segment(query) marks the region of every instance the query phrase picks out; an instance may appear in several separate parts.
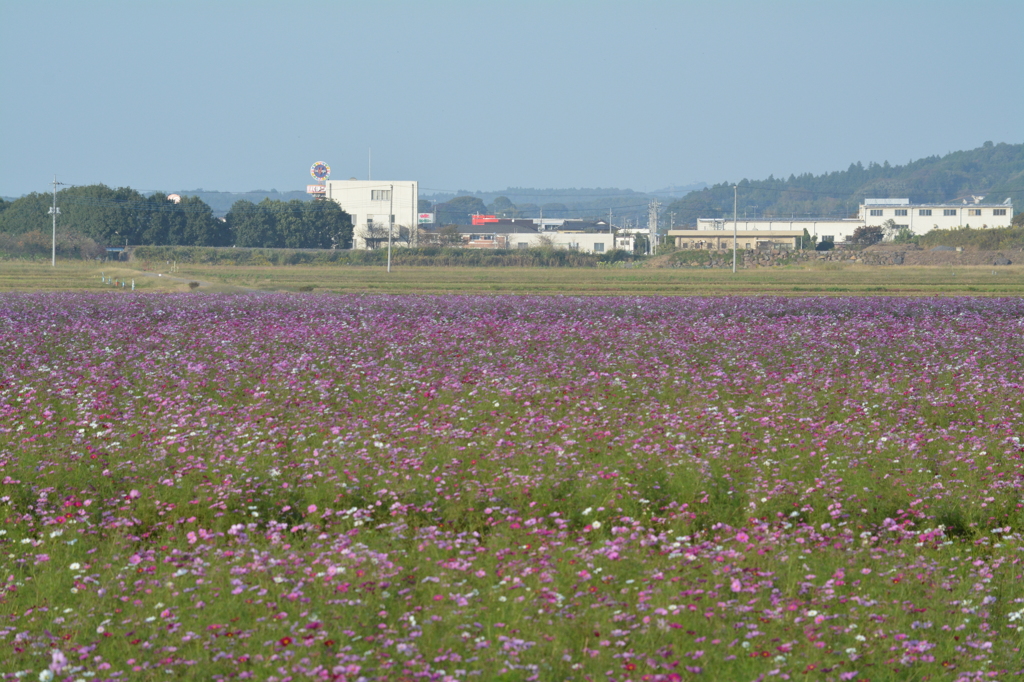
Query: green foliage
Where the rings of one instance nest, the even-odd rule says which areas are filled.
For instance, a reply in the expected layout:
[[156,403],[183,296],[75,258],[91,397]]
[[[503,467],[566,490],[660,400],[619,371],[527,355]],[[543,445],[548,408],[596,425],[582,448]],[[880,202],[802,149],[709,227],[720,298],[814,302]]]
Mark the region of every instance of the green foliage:
[[893,242],[899,244],[919,244],[919,237],[912,232],[909,227],[905,226],[897,230],[893,238]]
[[237,247],[260,248],[321,249],[347,248],[351,245],[352,229],[351,217],[334,202],[327,200],[316,200],[308,203],[294,200],[288,202],[265,199],[257,205],[245,200],[236,201],[226,218],[226,225]]
[[[545,248],[501,250],[468,249],[457,247],[431,246],[416,248],[397,247],[392,250],[392,263],[397,266],[484,267],[595,267],[600,263],[613,263],[631,260],[632,256],[623,250],[614,250],[598,255],[557,248]],[[175,261],[180,264],[267,265],[316,265],[379,266],[385,264],[387,259],[387,249],[366,251],[340,250],[308,250],[235,248],[164,247],[140,247],[133,250],[133,260],[147,262]]]
[[[185,197],[177,204],[160,192],[147,197],[132,188],[110,188],[103,185],[66,187],[57,194],[57,204],[60,210],[57,226],[59,239],[61,233],[77,234],[101,244],[157,244],[217,246],[229,244],[225,224],[215,219],[209,206],[196,197]],[[11,202],[8,209],[0,213],[0,232],[15,235],[36,231],[45,232],[53,228],[49,212],[53,201],[52,194],[32,193]]]
[[[18,234],[0,233],[0,258],[12,258],[49,261],[53,250],[52,230],[42,231],[34,230],[29,232]],[[90,259],[102,257],[105,253],[105,249],[93,240],[76,232],[58,231],[56,243],[56,256],[62,259]]]
[[869,246],[881,242],[884,236],[884,231],[883,227],[877,226],[861,226],[856,229],[851,237],[850,241],[854,244],[860,246]]
[[471,196],[458,196],[445,203],[435,205],[436,219],[437,225],[462,224],[470,224],[473,214],[487,214],[487,207],[481,199]]
[[923,248],[930,248],[936,246],[957,246],[983,250],[993,250],[1016,249],[1024,248],[1024,224],[1002,228],[976,229],[969,227],[933,230],[917,238],[917,243]]
[[489,213],[497,216],[500,218],[514,218],[518,217],[516,207],[506,196],[498,196],[487,209]]

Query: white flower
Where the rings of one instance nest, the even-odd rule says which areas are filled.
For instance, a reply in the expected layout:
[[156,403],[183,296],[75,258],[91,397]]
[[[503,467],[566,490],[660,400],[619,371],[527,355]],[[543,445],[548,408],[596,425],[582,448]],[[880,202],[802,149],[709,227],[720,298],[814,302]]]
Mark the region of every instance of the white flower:
[[601,523],[598,521],[594,521],[591,525],[593,529],[597,530],[601,528]]
[[582,513],[583,516],[585,516],[589,514],[593,511],[592,507],[587,507]]
[[71,571],[79,571],[81,567],[80,563],[76,562],[72,563],[69,567]]
[[54,674],[50,669],[45,669],[39,673],[38,679],[42,682],[49,682],[54,679]]

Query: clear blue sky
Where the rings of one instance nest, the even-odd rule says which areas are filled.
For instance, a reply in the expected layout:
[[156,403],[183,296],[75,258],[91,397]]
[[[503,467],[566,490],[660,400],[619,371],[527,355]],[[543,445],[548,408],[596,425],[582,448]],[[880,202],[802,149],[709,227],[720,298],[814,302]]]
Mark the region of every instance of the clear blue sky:
[[614,187],[651,190],[670,185],[840,170],[858,160],[896,163],[993,142],[1024,142],[1024,61],[1019,50],[1024,1],[1010,0],[858,2],[854,0],[651,2],[494,1],[314,2],[0,0],[0,196],[46,190],[55,172],[62,182],[167,190],[303,189],[312,161],[328,161],[335,179],[367,175],[367,148],[373,149],[373,177],[418,180],[424,190],[490,190],[508,187]]

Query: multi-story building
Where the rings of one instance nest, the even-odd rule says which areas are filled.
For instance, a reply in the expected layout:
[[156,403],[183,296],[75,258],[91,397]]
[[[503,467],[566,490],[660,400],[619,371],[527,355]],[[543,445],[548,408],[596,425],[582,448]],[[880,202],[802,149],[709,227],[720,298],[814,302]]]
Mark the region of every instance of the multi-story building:
[[1010,226],[1013,215],[1013,208],[1010,198],[1001,204],[980,204],[981,197],[972,197],[973,201],[969,202],[965,200],[958,204],[911,204],[908,198],[866,199],[859,209],[858,218],[864,225],[881,226],[891,219],[898,228],[908,228],[915,234],[923,234],[932,229],[948,229],[958,227],[989,228]]
[[352,180],[326,181],[324,194],[327,198],[336,202],[351,216],[353,224],[353,249],[372,249],[387,245],[390,233],[392,241],[416,246],[418,229],[418,181],[364,181]]

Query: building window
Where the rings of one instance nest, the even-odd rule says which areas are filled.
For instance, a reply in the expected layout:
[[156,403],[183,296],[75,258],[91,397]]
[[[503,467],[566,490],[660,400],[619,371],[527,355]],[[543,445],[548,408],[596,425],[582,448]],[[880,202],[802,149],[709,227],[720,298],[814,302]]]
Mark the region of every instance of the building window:
[[907,216],[908,214],[908,210],[906,209],[896,209],[895,211],[895,215],[898,216]]
[[944,209],[943,214],[945,216],[956,216],[957,214],[957,210],[955,209]]
[[883,213],[882,209],[871,209],[870,212],[870,216],[875,217],[879,217],[883,215]]
[[981,209],[968,209],[968,215],[971,216],[980,216],[981,214]]
[[518,249],[527,249],[529,245],[527,242],[519,242],[517,245]]
[[920,209],[919,212],[919,216],[931,216],[932,214],[932,210],[930,209]]
[[372,226],[374,221],[373,216],[371,215],[367,215],[367,217],[366,222],[367,226]]
[[391,201],[391,190],[371,190],[371,200],[376,201]]
[[900,230],[909,229],[909,225],[907,224],[895,224],[894,226],[896,230]]
[[470,241],[473,241],[480,240],[480,235],[475,234],[471,234],[470,237]]
[[595,253],[599,253],[604,252],[605,248],[605,244],[603,243],[595,243],[594,246],[594,251]]
[[998,216],[1003,216],[1007,215],[1006,210],[1007,209],[994,209],[993,211],[993,215]]

